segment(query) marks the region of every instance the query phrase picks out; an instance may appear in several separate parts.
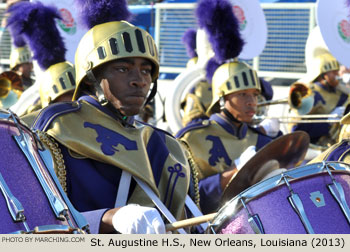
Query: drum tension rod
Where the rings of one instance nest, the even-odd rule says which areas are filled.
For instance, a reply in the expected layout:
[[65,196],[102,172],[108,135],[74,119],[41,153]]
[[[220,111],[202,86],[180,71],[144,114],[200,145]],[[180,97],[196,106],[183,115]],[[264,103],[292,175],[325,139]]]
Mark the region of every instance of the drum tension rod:
[[324,167],[327,171],[330,177],[331,177],[332,183],[327,185],[328,188],[332,195],[335,199],[341,208],[343,213],[345,216],[349,224],[350,224],[350,210],[345,198],[345,195],[344,190],[342,186],[339,182],[336,181],[329,168],[333,168],[334,169],[330,164],[328,164],[324,161],[323,160],[323,165]]
[[256,214],[252,215],[249,210],[244,201],[243,197],[240,197],[240,200],[243,206],[247,213],[248,217],[248,221],[251,227],[256,234],[265,234],[265,232],[261,221],[258,215],[259,214]]
[[24,214],[24,209],[22,205],[18,199],[13,195],[1,173],[0,171],[0,189],[2,192],[5,198],[7,205],[9,211],[14,222],[22,222],[27,232],[31,230],[26,222],[26,218]]
[[67,208],[63,201],[54,194],[46,180],[33,153],[35,152],[29,138],[30,136],[22,131],[17,124],[17,120],[13,117],[16,124],[20,131],[20,136],[14,135],[13,137],[21,150],[27,159],[34,172],[38,179],[44,191],[57,218],[63,221],[65,220],[65,216],[67,211]]
[[289,190],[290,194],[290,196],[288,196],[288,199],[291,205],[295,211],[298,215],[306,230],[308,234],[314,234],[314,231],[307,217],[301,200],[298,194],[294,193],[294,192],[290,185],[287,177],[292,178],[284,173],[282,173],[282,177]]

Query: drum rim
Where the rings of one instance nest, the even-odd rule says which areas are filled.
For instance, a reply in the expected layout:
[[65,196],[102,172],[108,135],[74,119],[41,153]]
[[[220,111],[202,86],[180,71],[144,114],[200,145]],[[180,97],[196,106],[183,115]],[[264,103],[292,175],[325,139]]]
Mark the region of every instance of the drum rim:
[[[330,162],[324,162],[314,163],[299,167],[292,168],[287,170],[287,171],[257,183],[240,193],[230,200],[225,203],[210,222],[208,226],[207,232],[216,231],[221,228],[224,223],[230,218],[239,212],[243,206],[241,199],[246,203],[279,186],[287,184],[283,181],[283,173],[292,178],[291,182],[292,181],[299,179],[310,177],[310,176],[324,173],[328,173],[325,169],[325,164],[329,165],[333,168],[332,173],[350,173],[350,165],[344,162],[336,161]],[[228,206],[231,206],[228,211]]]

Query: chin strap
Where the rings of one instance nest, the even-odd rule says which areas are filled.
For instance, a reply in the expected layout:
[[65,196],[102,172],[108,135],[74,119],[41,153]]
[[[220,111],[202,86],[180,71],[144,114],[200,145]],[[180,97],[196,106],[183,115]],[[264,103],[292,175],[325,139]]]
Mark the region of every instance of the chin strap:
[[146,105],[153,99],[157,92],[157,78],[154,82],[154,84],[149,96],[148,96],[146,101],[144,105],[144,106]]
[[[120,111],[113,106],[106,98],[104,94],[103,90],[101,86],[96,79],[91,69],[85,72],[87,76],[90,81],[93,82],[94,89],[95,89],[98,100],[101,105],[108,108],[124,126],[135,127],[127,121],[128,117],[123,115]],[[149,96],[148,96],[146,101],[143,106],[147,105],[154,97],[156,95],[157,91],[157,78],[154,82],[154,84]]]
[[93,85],[96,92],[99,103],[103,106],[107,105],[107,103],[109,103],[105,96],[101,86],[100,85],[96,79],[91,69],[86,71],[86,74],[89,80],[89,81],[93,82]]

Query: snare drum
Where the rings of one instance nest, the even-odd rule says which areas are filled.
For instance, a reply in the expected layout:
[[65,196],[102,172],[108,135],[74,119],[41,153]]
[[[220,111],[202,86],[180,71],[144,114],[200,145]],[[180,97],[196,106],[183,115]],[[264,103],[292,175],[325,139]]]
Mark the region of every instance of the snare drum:
[[211,222],[206,233],[239,234],[265,233],[274,234],[330,233],[350,233],[350,165],[339,162],[322,163],[316,163],[288,170],[283,173],[262,181],[247,189],[225,204],[216,215]]
[[0,110],[0,143],[1,147],[0,160],[0,233],[47,233],[51,234],[58,233],[88,233],[88,226],[83,216],[73,208],[62,189],[54,172],[52,158],[50,152],[44,148],[35,133],[31,132],[27,127],[20,123],[15,115],[5,110]]

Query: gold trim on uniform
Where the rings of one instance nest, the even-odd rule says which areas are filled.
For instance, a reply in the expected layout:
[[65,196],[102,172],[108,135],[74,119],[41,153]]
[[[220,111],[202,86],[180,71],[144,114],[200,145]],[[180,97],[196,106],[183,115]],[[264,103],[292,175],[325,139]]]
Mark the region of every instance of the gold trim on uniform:
[[37,131],[38,135],[40,139],[49,149],[54,159],[54,170],[63,189],[66,194],[67,192],[67,188],[66,175],[67,175],[63,157],[61,150],[56,142],[49,136],[44,132]]

